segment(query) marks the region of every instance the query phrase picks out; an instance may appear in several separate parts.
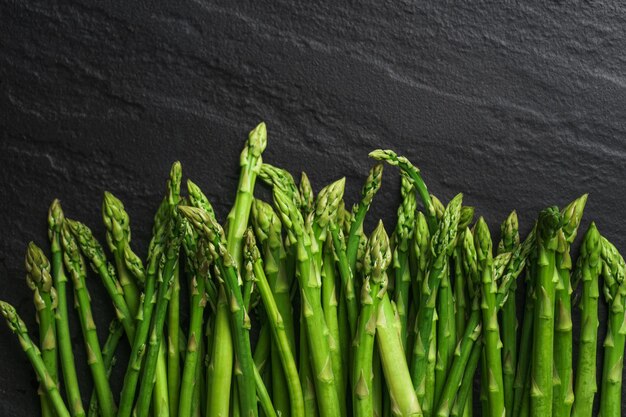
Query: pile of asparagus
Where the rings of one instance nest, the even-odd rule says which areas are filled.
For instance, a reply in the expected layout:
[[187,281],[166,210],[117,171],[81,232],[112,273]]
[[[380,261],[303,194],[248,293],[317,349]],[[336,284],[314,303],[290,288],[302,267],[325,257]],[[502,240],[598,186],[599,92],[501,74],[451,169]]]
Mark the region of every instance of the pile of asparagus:
[[[531,232],[521,240],[515,211],[501,224],[501,240],[494,245],[487,223],[457,196],[444,205],[429,193],[417,167],[392,151],[376,150],[369,155],[380,162],[372,168],[362,189],[361,200],[349,211],[344,202],[344,178],[322,188],[316,196],[304,172],[298,185],[287,171],[261,161],[267,141],[263,122],[250,133],[240,159],[240,179],[234,203],[222,227],[206,195],[189,180],[185,197],[181,193],[181,165],[173,164],[165,196],[155,215],[152,237],[145,261],[132,250],[129,218],[121,201],[106,192],[102,209],[108,254],[86,225],[64,217],[59,201],[53,202],[48,215],[51,262],[39,247],[30,242],[26,257],[27,283],[33,291],[39,327],[37,344],[32,339],[14,307],[3,301],[0,309],[21,344],[39,379],[43,417],[139,417],[290,416],[294,417],[379,416],[470,416],[480,408],[483,416],[592,416],[597,397],[601,416],[620,416],[623,357],[626,335],[626,264],[614,246],[600,235],[593,222],[585,234],[575,263],[569,252],[577,234],[587,196],[579,197],[561,210],[554,206],[541,211]],[[390,235],[381,221],[368,236],[362,225],[381,183],[384,162],[400,168],[401,198],[395,227]],[[78,379],[70,335],[69,293],[71,289],[94,387],[88,404],[83,403],[85,382]],[[103,284],[116,311],[106,341],[96,331],[88,288]],[[121,391],[113,393],[109,378],[119,344],[131,346]],[[608,308],[602,365],[597,365],[600,285]],[[257,178],[272,189],[272,204],[253,197]],[[572,328],[572,307],[581,307],[580,328]],[[573,332],[579,333],[578,357],[573,356]],[[516,300],[523,299],[523,313],[518,320]],[[601,370],[601,390],[597,394],[596,369]],[[479,382],[480,394],[473,398],[473,388]]]

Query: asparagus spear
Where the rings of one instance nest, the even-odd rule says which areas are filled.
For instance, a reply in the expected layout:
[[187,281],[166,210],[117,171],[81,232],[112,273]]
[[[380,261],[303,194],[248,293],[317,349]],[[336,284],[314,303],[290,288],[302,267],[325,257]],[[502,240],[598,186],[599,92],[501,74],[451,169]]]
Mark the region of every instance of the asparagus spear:
[[223,279],[227,296],[229,300],[231,312],[231,322],[236,359],[240,370],[236,375],[239,388],[239,402],[242,412],[246,415],[257,416],[255,380],[249,337],[250,321],[246,310],[239,285],[240,278],[235,259],[227,249],[223,228],[205,211],[199,208],[180,206],[179,210],[192,224],[199,234],[207,239],[209,246],[209,251],[214,257],[213,261],[217,267],[218,278]]
[[497,285],[493,274],[492,243],[490,234],[487,224],[481,216],[476,226],[475,235],[478,268],[481,274],[482,290],[482,319],[484,328],[485,358],[488,371],[487,379],[488,385],[488,393],[489,415],[500,417],[505,414],[503,381],[500,332],[497,317],[497,305],[496,301]]
[[[34,305],[35,305],[39,327],[40,347],[42,359],[54,383],[58,383],[57,372],[57,354],[55,320],[54,316],[56,308],[57,300],[56,292],[52,282],[52,278],[50,274],[50,263],[41,249],[32,242],[30,242],[27,249],[25,265],[26,267],[26,280],[29,287],[33,292]],[[52,406],[46,396],[43,387],[40,387],[42,417],[50,417],[54,416]]]
[[36,345],[30,338],[25,324],[19,316],[13,306],[4,301],[0,301],[0,312],[5,319],[11,331],[17,335],[21,345],[41,383],[41,387],[44,391],[57,417],[70,417],[70,414],[58,390],[57,385],[53,378],[48,371],[40,352]]
[[51,248],[52,274],[57,295],[57,305],[55,319],[59,357],[68,403],[73,417],[85,417],[85,412],[82,402],[76,371],[69,327],[66,286],[68,281],[64,270],[61,237],[61,229],[64,218],[62,209],[59,200],[54,200],[50,207],[48,215],[48,232]]
[[443,276],[447,273],[449,256],[456,242],[456,237],[461,208],[462,194],[458,194],[450,202],[446,208],[444,216],[431,241],[432,255],[428,270],[428,275],[422,283],[419,305],[419,309],[416,320],[416,337],[413,349],[413,360],[411,373],[413,384],[419,400],[423,400],[426,393],[426,368],[427,352],[430,345],[431,333],[436,304],[438,288]]
[[[106,369],[107,378],[110,378],[111,373],[116,363],[115,353],[120,341],[125,334],[124,329],[119,320],[113,319],[109,325],[109,333],[105,342],[101,349],[104,365]],[[96,391],[93,388],[91,395],[88,410],[88,417],[97,417],[100,413]]]
[[604,357],[602,375],[600,403],[600,417],[621,416],[622,377],[623,373],[623,359],[626,340],[626,303],[626,265],[622,257],[617,250],[604,236],[601,240],[601,255],[603,263],[604,293],[609,309],[606,337],[604,341]]
[[555,264],[557,269],[559,280],[555,288],[555,323],[554,346],[554,366],[558,383],[553,386],[553,417],[569,417],[574,399],[573,384],[573,370],[571,300],[572,290],[570,276],[572,265],[570,254],[570,247],[576,236],[588,195],[586,194],[567,205],[562,211],[563,225],[558,235],[558,245],[555,257]]
[[401,339],[406,350],[407,334],[407,326],[409,303],[409,295],[411,278],[409,264],[409,246],[412,238],[415,221],[416,201],[412,183],[405,175],[401,175],[401,189],[402,203],[398,209],[396,231],[396,238],[397,240],[394,252],[395,286],[395,300],[399,315],[401,324]]
[[387,281],[386,270],[391,261],[391,250],[389,244],[389,239],[383,225],[382,220],[369,238],[364,261],[364,279],[361,289],[361,311],[359,316],[357,334],[355,340],[355,345],[352,387],[354,410],[354,415],[358,417],[365,416],[374,415],[373,400],[374,393],[372,384],[373,378],[373,371],[372,367],[378,308],[379,301],[386,292]]
[[555,267],[555,253],[558,243],[557,235],[561,225],[561,216],[557,207],[550,207],[540,212],[537,229],[537,267],[536,300],[533,328],[532,370],[531,375],[532,381],[530,409],[531,415],[542,416],[552,415],[553,367],[554,363],[553,358],[555,288],[558,278]]
[[291,416],[296,417],[304,417],[304,401],[297,369],[294,357],[294,351],[291,345],[282,316],[272,293],[268,279],[265,274],[264,266],[254,238],[253,232],[249,229],[246,235],[246,254],[247,262],[253,271],[265,309],[269,322],[274,342],[278,355],[278,359],[282,365],[282,371],[285,377],[287,389],[289,393],[290,411]]
[[73,281],[75,299],[81,325],[88,361],[97,395],[102,417],[114,417],[116,410],[113,395],[106,374],[106,369],[104,365],[95,325],[92,313],[90,299],[85,280],[86,274],[86,268],[84,260],[79,251],[77,243],[70,230],[67,218],[63,223],[61,233],[65,266]]
[[571,417],[592,417],[594,398],[597,390],[596,373],[597,334],[599,324],[598,313],[599,286],[598,281],[602,268],[602,263],[600,258],[601,250],[600,235],[594,223],[592,223],[586,233],[580,251],[574,276],[576,281],[582,281],[581,316],[581,328],[574,394],[574,400]]
[[311,213],[314,211],[315,205],[315,198],[313,190],[308,177],[305,172],[301,172],[301,179],[299,187],[299,193],[301,197],[301,210],[303,217],[307,217]]
[[297,255],[298,272],[297,276],[300,286],[305,327],[309,345],[315,385],[320,414],[324,417],[340,415],[340,408],[333,370],[332,361],[327,335],[327,328],[323,314],[320,291],[321,282],[320,273],[316,268],[312,250],[312,240],[309,231],[305,229],[304,221],[300,212],[290,198],[274,186],[273,194],[276,207],[287,230],[287,235],[290,243],[296,247]]

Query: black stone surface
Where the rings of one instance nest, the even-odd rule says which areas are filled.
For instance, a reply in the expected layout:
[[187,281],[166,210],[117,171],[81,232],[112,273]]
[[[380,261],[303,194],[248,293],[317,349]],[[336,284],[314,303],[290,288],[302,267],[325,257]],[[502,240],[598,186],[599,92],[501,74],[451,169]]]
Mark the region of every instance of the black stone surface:
[[[347,178],[346,201],[354,202],[371,163],[366,154],[375,147],[393,148],[406,155],[421,168],[431,190],[445,201],[460,191],[494,229],[510,210],[518,209],[523,230],[528,230],[539,209],[549,204],[563,205],[584,192],[590,192],[583,228],[592,220],[621,250],[626,250],[624,207],[626,137],[626,7],[615,2],[495,2],[449,5],[436,1],[315,2],[297,5],[287,1],[134,1],[126,2],[5,0],[0,5],[0,298],[14,302],[33,330],[35,325],[30,293],[24,282],[23,255],[28,240],[46,246],[46,211],[54,196],[61,199],[68,216],[83,220],[103,237],[99,210],[104,189],[122,198],[132,219],[134,242],[142,254],[146,250],[152,215],[162,195],[170,163],[181,159],[185,174],[203,187],[224,219],[235,192],[239,152],[247,132],[262,119],[268,123],[269,143],[264,159],[296,173],[307,171],[316,189],[341,175]],[[0,328],[0,416],[37,416],[36,382],[17,343],[5,328]],[[372,208],[368,228],[381,216],[391,228],[398,198],[398,172],[387,168],[383,187]],[[96,280],[91,284],[97,321],[102,331],[113,312]],[[76,332],[76,360],[84,361],[80,338]],[[83,382],[89,380],[85,366],[79,366]],[[91,383],[85,382],[83,393],[87,396]]]

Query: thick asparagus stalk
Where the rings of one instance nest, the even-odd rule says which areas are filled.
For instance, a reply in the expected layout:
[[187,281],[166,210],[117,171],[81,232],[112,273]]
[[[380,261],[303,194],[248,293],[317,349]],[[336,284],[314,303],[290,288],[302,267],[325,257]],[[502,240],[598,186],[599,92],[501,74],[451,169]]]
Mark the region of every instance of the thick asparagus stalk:
[[597,391],[596,369],[597,335],[599,323],[598,314],[599,286],[598,282],[602,268],[600,235],[594,223],[592,223],[586,233],[580,251],[574,276],[576,281],[582,281],[581,312],[581,329],[574,392],[574,400],[571,417],[592,417],[594,398]]
[[[28,285],[33,292],[33,297],[39,328],[40,347],[42,359],[53,381],[58,384],[57,371],[57,351],[55,321],[54,317],[57,303],[57,297],[50,273],[50,264],[43,251],[32,242],[30,242],[27,249],[25,265],[27,274],[26,279]],[[50,417],[54,416],[52,406],[45,394],[45,390],[40,386],[42,417]]]
[[552,416],[553,370],[554,363],[553,359],[555,286],[558,281],[555,263],[555,253],[558,243],[557,235],[561,225],[561,216],[557,207],[550,207],[540,212],[537,229],[537,280],[535,289],[536,301],[533,328],[532,370],[531,375],[532,381],[530,411],[532,416]]
[[588,195],[586,194],[572,202],[562,210],[563,225],[558,236],[558,245],[555,257],[555,263],[559,279],[555,288],[555,323],[554,346],[554,365],[555,373],[558,382],[554,385],[553,394],[553,417],[570,417],[572,406],[574,401],[573,382],[573,358],[572,335],[571,300],[572,289],[570,275],[572,264],[570,253],[570,247],[576,236]]

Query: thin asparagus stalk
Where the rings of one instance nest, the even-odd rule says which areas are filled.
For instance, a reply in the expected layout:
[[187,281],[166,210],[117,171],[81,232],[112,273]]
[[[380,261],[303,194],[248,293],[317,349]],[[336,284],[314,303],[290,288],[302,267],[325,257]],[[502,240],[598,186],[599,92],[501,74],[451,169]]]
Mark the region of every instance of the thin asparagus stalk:
[[229,416],[233,360],[234,356],[231,330],[229,320],[230,314],[228,300],[223,285],[219,285],[218,295],[217,310],[215,317],[215,321],[214,334],[211,336],[214,341],[207,369],[207,404],[206,417],[212,417]]
[[66,284],[67,286],[67,277],[64,270],[61,237],[61,229],[64,219],[63,213],[59,200],[54,200],[50,207],[48,217],[48,231],[51,248],[52,274],[57,294],[56,323],[57,340],[59,357],[67,399],[72,417],[85,417],[85,411],[83,407],[75,365],[69,326]]
[[361,234],[364,220],[374,197],[380,188],[382,180],[383,167],[383,163],[378,163],[370,170],[361,192],[361,199],[354,209],[354,214],[350,226],[346,241],[346,254],[349,266],[353,274],[356,270],[356,263],[359,240],[359,235]]
[[[150,411],[149,401],[156,386],[155,381],[157,370],[157,363],[159,359],[159,355],[163,348],[163,328],[167,318],[169,298],[171,294],[174,278],[174,271],[178,262],[181,243],[181,222],[179,218],[173,217],[168,224],[167,238],[164,247],[164,262],[161,270],[157,276],[157,283],[158,289],[152,318],[150,326],[148,339],[138,396],[133,413],[137,417],[146,417]],[[166,402],[160,412],[165,413],[170,410]]]
[[[29,287],[33,292],[33,298],[38,320],[41,357],[54,383],[58,383],[57,372],[57,349],[56,344],[55,313],[57,301],[56,291],[54,287],[50,273],[50,263],[43,251],[32,242],[30,242],[27,249],[25,265],[26,269],[26,280]],[[40,387],[42,417],[50,417],[54,416],[52,407],[43,387]]]
[[558,236],[558,245],[555,257],[555,263],[559,279],[555,288],[555,317],[554,350],[554,363],[555,375],[558,381],[553,387],[553,417],[570,417],[572,406],[574,401],[573,380],[573,358],[572,335],[571,299],[572,289],[570,275],[572,264],[570,253],[570,247],[576,236],[588,195],[586,194],[567,205],[562,211],[563,225]]
[[[516,282],[514,281],[510,287],[507,299],[502,308],[501,316],[502,354],[504,398],[504,406],[507,411],[507,415],[511,415],[513,408],[513,387],[515,376],[515,367],[517,363],[517,329],[516,292]],[[517,214],[514,210],[501,225],[501,239],[498,246],[498,254],[505,252],[512,252],[520,243],[518,218]]]
[[294,204],[292,200],[278,189],[275,186],[273,191],[275,204],[284,225],[287,229],[287,234],[291,244],[296,245],[298,272],[297,276],[300,286],[305,326],[308,340],[317,398],[320,413],[323,417],[340,415],[340,409],[332,364],[332,360],[327,335],[327,328],[323,314],[320,290],[321,283],[320,274],[316,267],[311,247],[313,241],[305,227],[301,214]]
[[520,333],[519,354],[517,362],[514,384],[513,417],[518,417],[522,415],[521,411],[523,407],[527,407],[529,403],[526,390],[530,383],[531,359],[532,355],[533,343],[532,339],[535,302],[535,267],[536,263],[534,260],[530,264],[529,270],[527,271],[526,288],[522,328]]
[[[180,340],[179,335],[181,330],[180,323],[180,272],[179,263],[176,263],[173,272],[173,280],[171,293],[169,297],[167,317],[167,387],[169,410],[170,416],[177,417],[179,410],[179,398],[181,391],[181,357],[179,347]],[[182,168],[180,162],[176,161],[171,167],[170,174],[167,184],[167,202],[170,219],[177,216],[176,208],[181,201],[180,192],[182,173]]]
[[363,416],[370,416],[374,414],[373,398],[376,394],[373,388],[373,370],[372,366],[376,331],[376,325],[379,301],[386,292],[387,281],[386,270],[391,261],[391,250],[389,244],[389,239],[381,220],[377,227],[371,235],[367,246],[364,263],[364,279],[361,289],[361,310],[358,321],[358,328],[355,340],[355,345],[352,387],[354,410],[354,415],[358,417]]
[[41,387],[44,391],[57,417],[70,417],[70,414],[58,390],[57,385],[48,371],[38,348],[30,338],[25,324],[17,313],[14,307],[4,301],[0,301],[0,312],[7,322],[7,324],[11,331],[16,334],[24,351],[28,358],[38,378],[41,382]]
[[162,243],[157,243],[153,246],[148,265],[148,269],[145,281],[145,288],[141,298],[140,307],[140,313],[137,317],[137,322],[135,336],[132,343],[129,364],[125,373],[123,386],[121,391],[119,408],[117,417],[130,417],[135,397],[136,390],[143,362],[147,349],[146,342],[149,336],[151,319],[156,301],[156,286],[158,270],[163,252]]
[[309,346],[307,339],[307,333],[306,326],[303,325],[304,321],[303,313],[301,313],[300,339],[299,366],[299,378],[300,378],[303,390],[303,398],[306,417],[316,417],[319,415],[317,405],[317,396],[315,391],[315,387],[311,361],[310,359]]
[[478,365],[482,348],[482,344],[478,340],[474,345],[470,354],[460,387],[453,407],[450,415],[454,417],[459,417],[463,415],[465,410],[467,410],[468,402],[471,398],[474,379],[474,375]]
[[599,324],[598,315],[598,301],[600,292],[598,282],[602,268],[600,235],[593,221],[585,234],[580,250],[574,277],[576,283],[582,281],[581,314],[581,328],[574,394],[574,400],[571,417],[592,417],[594,398],[597,391],[596,370],[597,334]]
[[266,276],[264,266],[254,238],[253,232],[249,229],[246,235],[246,257],[253,271],[254,275],[269,322],[273,338],[274,343],[278,352],[278,358],[282,366],[282,371],[285,376],[286,386],[289,393],[290,415],[294,417],[304,417],[304,401],[301,387],[293,351],[286,331],[282,317],[271,290],[270,285]]
[[370,153],[369,156],[375,159],[384,161],[403,170],[412,181],[415,188],[424,206],[426,219],[427,221],[430,233],[433,234],[437,231],[438,223],[436,209],[428,190],[421,176],[420,170],[415,166],[404,156],[398,156],[393,150],[382,150],[378,149]]
[[254,371],[254,375],[257,391],[259,402],[266,417],[278,417],[279,415],[274,408],[268,391],[259,372],[255,366]]
[[536,304],[534,313],[533,338],[532,367],[531,377],[532,381],[530,411],[532,416],[552,416],[553,368],[554,364],[553,360],[555,285],[558,280],[555,267],[555,253],[558,243],[557,235],[561,225],[561,216],[557,207],[550,207],[540,212],[537,229],[537,247],[538,253],[537,262]]
[[246,415],[253,416],[257,415],[255,382],[253,372],[254,363],[253,363],[249,337],[250,321],[243,300],[239,284],[240,278],[235,259],[227,249],[223,228],[203,209],[181,206],[179,210],[193,225],[201,236],[205,237],[209,246],[209,252],[213,254],[220,254],[212,259],[217,267],[218,278],[223,279],[231,310],[231,321],[236,359],[240,370],[236,375],[239,389],[239,402],[242,412]]
[[336,222],[331,220],[329,227],[333,243],[333,247],[337,261],[337,265],[342,284],[342,292],[341,300],[346,304],[347,319],[350,331],[350,341],[356,333],[358,313],[358,305],[355,293],[354,276],[354,271],[350,266],[346,251],[346,245],[343,231]]
[[489,416],[500,417],[505,414],[503,380],[500,332],[497,316],[497,305],[496,301],[497,285],[493,273],[492,243],[490,234],[487,224],[481,216],[476,226],[475,236],[478,268],[481,274],[482,290],[482,301],[481,305],[483,326],[484,326],[485,359],[488,372],[487,377],[488,387],[487,391],[489,408]]
[[422,283],[419,305],[419,309],[416,320],[416,336],[413,348],[413,359],[411,373],[413,383],[419,400],[423,400],[426,392],[426,371],[427,355],[429,347],[439,285],[443,277],[447,273],[449,266],[449,256],[455,245],[462,200],[462,194],[458,194],[450,202],[447,207],[443,218],[437,231],[433,236],[431,244],[432,255],[428,270],[428,275]]
[[409,259],[410,243],[413,236],[413,232],[415,223],[416,201],[412,183],[405,175],[401,175],[401,188],[402,204],[399,206],[397,216],[396,235],[397,243],[395,247],[394,254],[395,284],[395,301],[399,314],[401,325],[401,340],[406,351],[407,335],[407,321],[409,306],[409,297],[411,278],[409,264]]
[[75,299],[80,321],[87,355],[87,359],[91,372],[98,399],[100,409],[102,417],[113,417],[116,412],[116,408],[104,365],[95,325],[92,313],[90,299],[85,280],[86,274],[86,268],[84,260],[79,251],[77,243],[70,230],[66,218],[61,229],[65,267],[73,280]]
[[604,341],[604,357],[602,375],[600,403],[600,411],[599,416],[604,417],[621,415],[622,382],[624,350],[626,342],[626,290],[626,265],[622,257],[617,250],[604,236],[601,240],[602,249],[601,254],[603,262],[604,293],[609,309],[609,314],[606,337]]
[[[202,322],[203,314],[206,303],[205,280],[209,273],[209,264],[205,246],[202,240],[199,241],[197,250],[198,262],[198,267],[190,282],[191,306],[191,311],[189,327],[189,335],[181,382],[179,409],[177,415],[181,417],[192,417],[192,402],[196,384],[197,366],[199,359],[199,346],[202,335]],[[194,233],[191,229],[186,232],[188,238]]]
[[[115,364],[115,352],[120,341],[125,334],[124,329],[119,320],[115,319],[109,324],[109,334],[102,348],[103,361],[107,374],[107,378],[110,379],[110,375]],[[97,398],[97,394],[94,388],[91,394],[88,412],[88,417],[97,417],[100,412]]]

